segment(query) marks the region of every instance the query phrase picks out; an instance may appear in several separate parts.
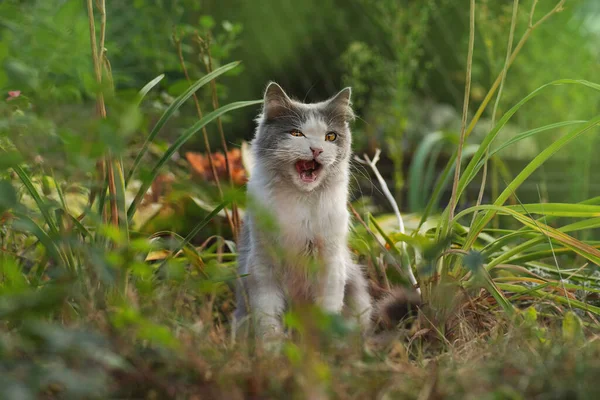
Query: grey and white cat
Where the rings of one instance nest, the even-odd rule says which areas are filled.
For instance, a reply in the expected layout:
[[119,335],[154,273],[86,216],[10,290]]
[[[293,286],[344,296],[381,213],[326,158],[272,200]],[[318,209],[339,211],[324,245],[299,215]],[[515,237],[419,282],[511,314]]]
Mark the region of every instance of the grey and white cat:
[[[330,313],[352,312],[365,329],[369,328],[371,316],[371,300],[361,268],[353,262],[347,243],[349,220],[347,205],[350,175],[351,135],[349,123],[355,118],[350,104],[351,88],[346,88],[327,101],[309,104],[290,99],[279,85],[271,82],[265,92],[262,114],[257,118],[258,126],[251,147],[254,161],[247,188],[249,204],[240,240],[238,266],[237,309],[234,316],[237,324],[252,312],[257,337],[274,336],[282,333],[282,314],[291,301],[304,301],[317,304]],[[309,265],[317,265],[312,274]]]

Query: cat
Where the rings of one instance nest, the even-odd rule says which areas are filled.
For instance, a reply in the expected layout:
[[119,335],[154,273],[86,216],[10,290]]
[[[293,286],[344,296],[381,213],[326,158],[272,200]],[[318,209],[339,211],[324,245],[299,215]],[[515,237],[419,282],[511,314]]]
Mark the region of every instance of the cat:
[[256,336],[265,338],[283,334],[282,315],[291,302],[308,302],[319,306],[328,313],[354,315],[365,333],[370,327],[372,306],[367,283],[360,266],[353,261],[347,242],[349,230],[350,217],[347,207],[349,192],[351,145],[352,138],[349,125],[355,117],[350,102],[352,88],[345,88],[328,100],[317,103],[304,103],[290,98],[278,84],[270,83],[265,91],[262,112],[257,119],[257,128],[251,144],[253,164],[247,186],[248,204],[238,248],[238,281],[236,291],[235,323],[239,324],[251,314]]

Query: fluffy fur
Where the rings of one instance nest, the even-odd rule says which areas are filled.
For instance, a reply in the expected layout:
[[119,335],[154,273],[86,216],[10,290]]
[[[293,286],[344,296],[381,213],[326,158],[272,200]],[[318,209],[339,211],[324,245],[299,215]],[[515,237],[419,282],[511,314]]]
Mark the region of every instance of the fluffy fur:
[[[356,316],[364,328],[368,328],[371,317],[371,301],[361,269],[353,261],[347,245],[349,214],[347,208],[351,144],[349,124],[353,117],[350,101],[351,89],[346,88],[330,99],[321,103],[306,104],[290,99],[277,84],[271,83],[265,92],[263,110],[257,119],[258,125],[252,147],[254,162],[247,188],[249,205],[239,243],[237,302],[235,319],[238,324],[251,312],[258,337],[282,334],[282,314],[290,304],[305,302],[315,303],[330,313],[341,313],[343,308]],[[297,164],[317,161],[318,170],[312,175],[302,174]]]

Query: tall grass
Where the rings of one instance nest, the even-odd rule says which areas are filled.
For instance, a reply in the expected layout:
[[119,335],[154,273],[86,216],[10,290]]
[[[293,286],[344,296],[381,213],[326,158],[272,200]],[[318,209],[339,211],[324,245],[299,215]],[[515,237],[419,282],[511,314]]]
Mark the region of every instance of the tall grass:
[[[466,121],[469,96],[471,57],[467,60],[467,74],[462,129],[457,148],[435,186],[418,190],[432,191],[419,225],[412,236],[422,235],[433,243],[451,238],[450,245],[436,260],[436,267],[433,276],[421,272],[419,281],[425,297],[431,294],[439,283],[450,280],[467,289],[483,286],[506,312],[512,314],[524,298],[514,294],[526,291],[530,296],[551,298],[560,310],[563,305],[597,315],[598,309],[595,305],[579,300],[573,290],[584,290],[583,298],[587,298],[586,289],[565,279],[571,277],[575,265],[584,264],[577,271],[594,275],[600,260],[597,242],[578,240],[567,233],[596,228],[597,199],[583,199],[581,204],[522,204],[503,206],[510,197],[518,200],[518,188],[550,158],[571,142],[597,128],[600,123],[600,116],[591,117],[588,121],[565,121],[553,123],[521,133],[505,143],[501,143],[492,151],[491,146],[500,131],[527,102],[540,95],[552,95],[551,88],[561,85],[572,85],[576,89],[591,89],[596,93],[600,87],[595,83],[574,79],[564,79],[551,82],[535,90],[506,112],[484,137],[479,145],[469,152],[469,159],[461,174],[464,142],[485,110],[495,91],[503,86],[508,69],[532,32],[543,22],[562,9],[564,2],[560,0],[550,12],[534,23],[535,1],[530,12],[529,26],[513,52],[510,47],[519,3],[514,1],[509,44],[504,68],[467,126]],[[572,130],[554,142],[536,156],[491,200],[491,204],[481,204],[488,162],[501,150],[516,145],[522,140],[558,127],[575,126]],[[431,169],[425,167],[427,156],[438,157],[434,147],[445,138],[440,135],[433,135],[425,141],[417,152],[410,179],[414,182],[432,182]],[[426,231],[420,229],[437,205],[452,170],[454,174],[451,198],[434,227],[430,225]],[[475,204],[454,215],[455,206],[462,201],[468,204],[467,187],[475,181],[484,169],[480,192]],[[512,218],[520,228],[498,230],[490,226],[492,219],[499,216],[506,216],[501,220],[513,225],[506,217]],[[471,1],[471,34],[468,53],[472,54],[475,4]],[[413,205],[423,200],[424,194],[414,193]],[[565,218],[579,218],[576,222],[565,224]],[[508,275],[496,273],[501,269],[511,271]],[[591,276],[588,285],[596,286]],[[397,237],[401,243],[409,238]],[[492,113],[495,120],[496,104]],[[574,256],[564,258],[569,253]]]

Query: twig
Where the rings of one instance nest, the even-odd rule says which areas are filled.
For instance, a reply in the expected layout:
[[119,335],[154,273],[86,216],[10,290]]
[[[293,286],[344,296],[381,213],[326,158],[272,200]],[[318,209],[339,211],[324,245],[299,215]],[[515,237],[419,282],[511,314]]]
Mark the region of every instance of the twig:
[[[202,127],[202,131],[205,148],[208,158],[210,168],[220,196],[221,201],[223,201],[224,196],[216,168],[213,161],[212,154],[207,132],[206,127]],[[192,83],[185,63],[181,44],[181,40],[174,30],[173,35],[173,39],[177,52],[181,67],[188,83]],[[202,119],[203,114],[196,92],[192,94],[199,119]],[[226,218],[233,232],[235,232],[235,224],[225,207],[223,210],[226,216]]]
[[[90,34],[90,40],[95,77],[99,86],[102,80],[102,75],[100,59],[98,53],[97,43],[96,38],[94,16],[94,11],[93,7],[92,0],[87,0],[87,4],[88,18]],[[102,118],[106,118],[106,113],[102,91],[98,87],[97,99],[96,106],[97,112]]]
[[[108,62],[104,54],[104,49],[106,29],[106,17],[105,0],[96,0],[96,5],[101,16],[100,39],[100,48],[97,47],[96,33],[94,17],[94,7],[91,0],[87,0],[87,6],[90,35],[90,39],[95,76],[98,86],[96,106],[97,114],[104,119],[106,118],[106,108],[104,98],[104,94],[101,86],[103,76],[102,71],[105,64],[109,66]],[[113,225],[118,226],[119,222],[119,218],[116,189],[113,161],[109,151],[105,158],[104,166],[108,177],[108,186],[109,192],[111,221]],[[117,161],[117,168],[121,167]]]
[[[196,39],[200,47],[207,73],[213,72],[212,57],[210,50],[211,37],[208,33],[206,40],[203,40],[196,31]],[[223,149],[226,167],[226,171],[229,181],[230,187],[234,188],[231,167],[229,161],[228,148],[223,128],[222,120],[219,116],[216,120],[221,141],[221,145]],[[239,224],[239,216],[236,203],[233,201],[231,205],[232,209],[232,217],[235,228],[233,232],[234,237],[237,241],[237,234],[240,227]],[[219,108],[219,104],[216,87],[216,80],[214,79],[210,82],[211,88],[212,101],[213,109],[215,110]]]
[[98,60],[101,64],[104,58],[105,50],[105,45],[106,23],[106,13],[105,0],[96,0],[96,5],[100,13],[101,17],[101,21],[100,42],[99,49]]
[[[356,161],[362,164],[368,165],[372,170],[378,180],[382,190],[393,210],[397,219],[400,233],[406,234],[403,220],[400,211],[396,202],[384,179],[381,175],[376,166],[377,162],[379,161],[379,157],[381,153],[380,149],[377,149],[372,161],[365,153],[362,159],[355,157]],[[407,269],[410,282],[416,289],[420,296],[421,292],[418,287],[418,283],[413,273],[410,262],[408,262]],[[402,242],[403,253],[406,254],[406,243]]]
[[587,262],[586,262],[579,268],[570,274],[565,280],[570,280],[574,275],[579,273],[580,272],[590,264]]
[[453,221],[457,198],[458,181],[460,177],[460,173],[462,157],[462,152],[466,136],[466,125],[470,95],[472,62],[474,42],[475,18],[475,0],[470,0],[470,27],[466,74],[466,80],[462,115],[460,140],[458,145],[455,172],[452,189],[452,193],[449,208],[449,221]]

